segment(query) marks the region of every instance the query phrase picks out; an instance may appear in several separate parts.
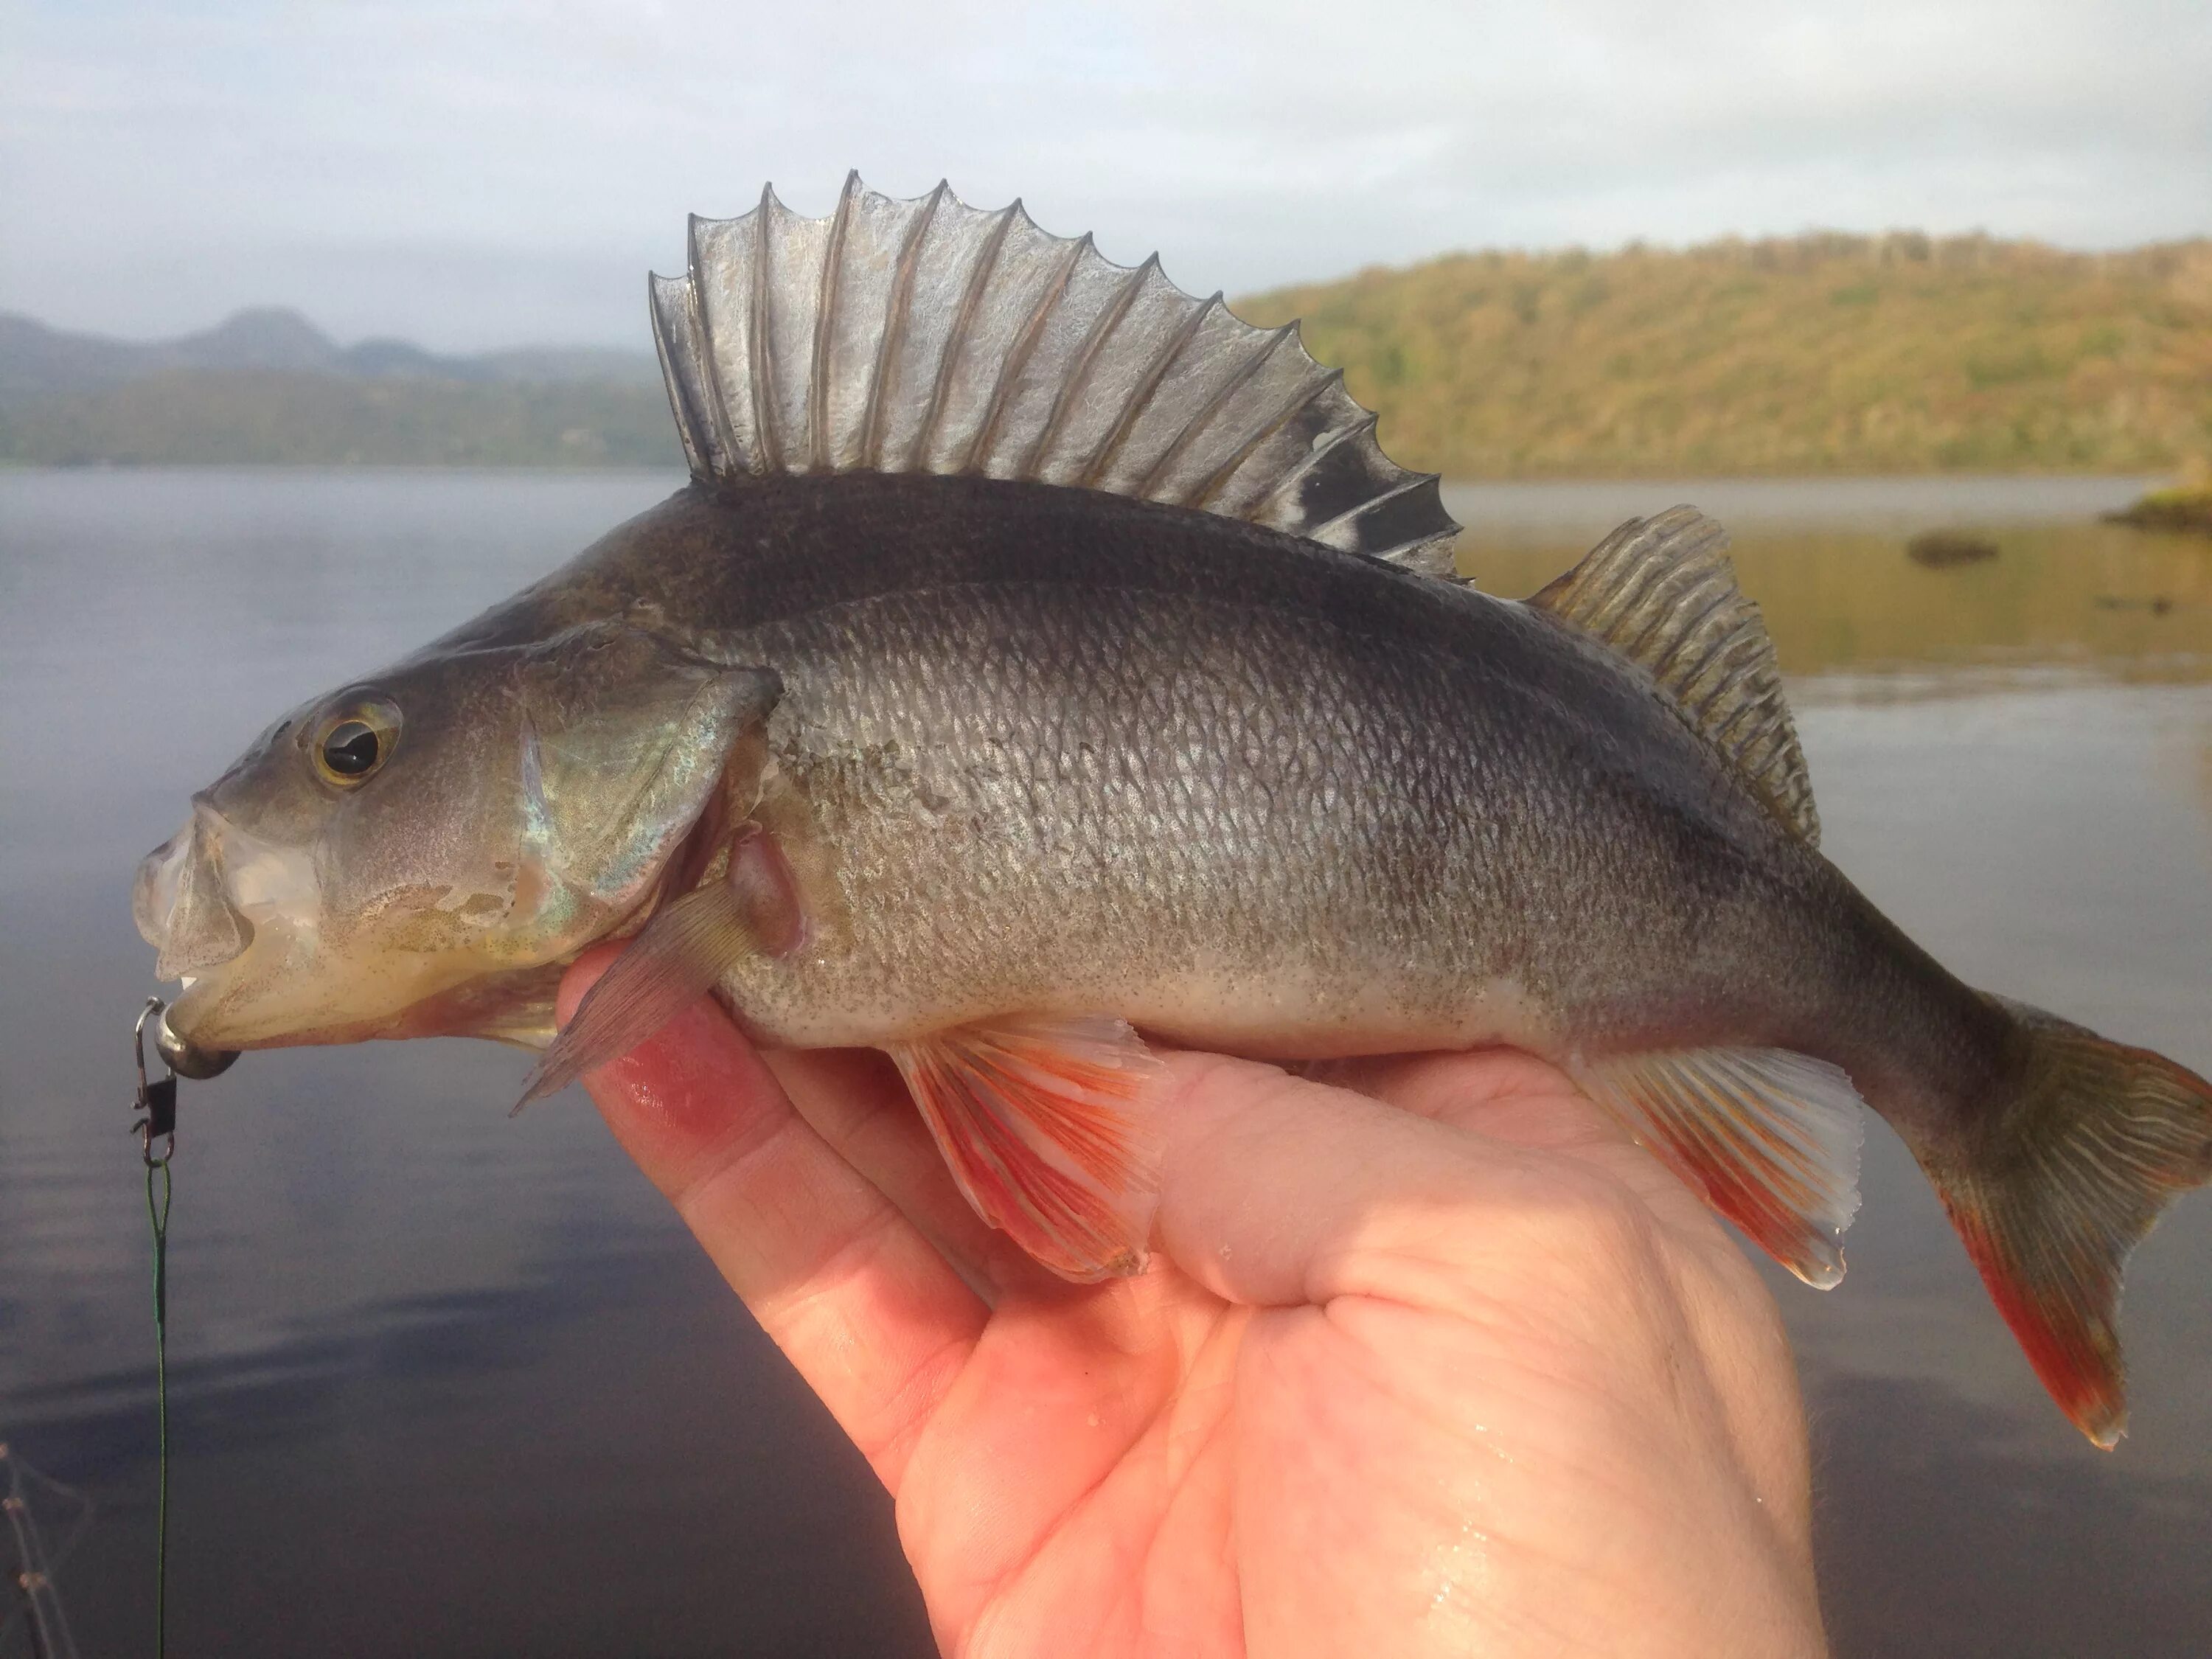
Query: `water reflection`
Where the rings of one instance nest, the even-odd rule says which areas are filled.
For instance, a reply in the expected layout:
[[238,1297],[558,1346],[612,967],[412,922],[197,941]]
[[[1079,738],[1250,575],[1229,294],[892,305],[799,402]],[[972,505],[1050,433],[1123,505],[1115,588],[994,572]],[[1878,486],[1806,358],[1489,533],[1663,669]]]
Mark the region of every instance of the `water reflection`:
[[[577,1100],[506,1120],[523,1060],[487,1046],[440,1042],[270,1054],[187,1097],[174,1232],[179,1538],[172,1598],[181,1649],[286,1654],[307,1629],[335,1650],[907,1652],[927,1639],[879,1492]],[[0,474],[0,916],[9,968],[0,1026],[0,1428],[49,1474],[93,1491],[102,1518],[66,1576],[86,1652],[142,1647],[149,1632],[151,1437],[144,1212],[125,1112],[123,1036],[151,969],[126,914],[131,865],[274,709],[408,647],[520,585],[669,488],[668,478],[195,473]],[[2098,526],[2133,481],[1523,485],[1453,491],[1471,568],[1498,592],[1535,588],[1621,518],[1689,498],[1724,516],[1789,669],[1832,857],[1960,974],[2212,1068],[2212,545]],[[2201,1541],[2212,1533],[2212,1201],[2188,1203],[2138,1253],[2124,1323],[2135,1373],[2136,1435],[2110,1459],[2091,1453],[2043,1401],[1904,1150],[1876,1132],[1845,1285],[1824,1297],[1777,1277],[1816,1417],[1825,1585],[1844,1653],[2181,1652],[2212,1620]],[[1906,536],[1941,523],[1987,530],[2002,549],[1994,562],[1931,571],[1905,559]]]
[[[1905,668],[1920,672],[1954,665],[2088,668],[2118,679],[2198,681],[2212,672],[2212,545],[2203,538],[2145,532],[2097,521],[2093,509],[2055,521],[2032,514],[2041,503],[2032,486],[2018,484],[2008,502],[1922,503],[1922,517],[1875,513],[1840,524],[1778,521],[1768,495],[1747,517],[1729,514],[1730,489],[1691,483],[1660,485],[1620,516],[1685,499],[1717,514],[1732,531],[1731,553],[1744,587],[1762,604],[1785,672],[1795,675]],[[1565,523],[1529,516],[1524,487],[1500,495],[1476,488],[1448,491],[1449,503],[1471,526],[1461,562],[1486,591],[1516,595],[1533,591],[1573,562],[1611,522],[1587,512]],[[1978,530],[1998,547],[1996,558],[1934,569],[1907,557],[1907,538],[1930,523]],[[2044,501],[2087,508],[2074,480]],[[1846,494],[1835,503],[1838,512],[1861,505]]]

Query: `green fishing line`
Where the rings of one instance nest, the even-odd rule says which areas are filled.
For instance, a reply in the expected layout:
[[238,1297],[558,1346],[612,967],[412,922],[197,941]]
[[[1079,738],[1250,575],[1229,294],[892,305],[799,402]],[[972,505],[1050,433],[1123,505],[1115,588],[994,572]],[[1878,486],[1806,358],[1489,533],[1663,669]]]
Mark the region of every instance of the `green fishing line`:
[[[157,1159],[150,1154],[150,1137],[146,1161],[146,1197],[153,1238],[153,1291],[155,1340],[158,1480],[155,1571],[155,1656],[162,1659],[166,1652],[166,1574],[168,1518],[169,1453],[166,1372],[166,1243],[172,1190],[168,1154]],[[156,1195],[156,1174],[160,1176],[158,1200]]]

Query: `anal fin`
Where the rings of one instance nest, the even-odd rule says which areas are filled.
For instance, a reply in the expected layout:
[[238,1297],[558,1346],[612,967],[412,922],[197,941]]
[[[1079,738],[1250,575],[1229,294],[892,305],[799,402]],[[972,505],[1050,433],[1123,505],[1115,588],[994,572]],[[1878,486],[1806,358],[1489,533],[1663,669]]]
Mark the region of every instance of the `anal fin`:
[[1055,1274],[1080,1283],[1142,1272],[1158,1186],[1158,1140],[1138,1102],[1158,1062],[1131,1028],[1120,1019],[1018,1018],[950,1029],[890,1049],[963,1194],[981,1216]]
[[1846,1073],[1831,1065],[1785,1049],[1717,1048],[1624,1056],[1578,1066],[1576,1079],[1674,1172],[1779,1263],[1815,1288],[1832,1288],[1844,1275],[1842,1236],[1858,1208],[1857,1179],[1864,1130],[1862,1103]]

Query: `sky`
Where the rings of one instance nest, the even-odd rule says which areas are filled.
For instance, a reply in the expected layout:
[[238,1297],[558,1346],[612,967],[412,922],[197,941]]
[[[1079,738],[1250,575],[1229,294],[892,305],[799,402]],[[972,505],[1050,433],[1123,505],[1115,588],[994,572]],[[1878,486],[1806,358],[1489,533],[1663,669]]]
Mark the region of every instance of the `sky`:
[[1471,247],[1669,244],[1818,228],[1993,232],[2093,248],[2212,234],[2212,5],[2203,0],[1571,1],[1510,7],[1378,0],[1030,5],[977,1],[422,0],[0,0],[0,305],[60,326],[141,338],[197,330],[247,304],[294,305],[342,339],[398,335],[446,351],[548,343],[647,346],[643,274],[680,265],[685,215],[744,212],[768,179],[799,211],[826,213],[848,167],[891,194],[920,194],[941,177],[979,206],[1023,197],[1038,223],[1131,263],[1156,249],[1183,287],[1237,294]]

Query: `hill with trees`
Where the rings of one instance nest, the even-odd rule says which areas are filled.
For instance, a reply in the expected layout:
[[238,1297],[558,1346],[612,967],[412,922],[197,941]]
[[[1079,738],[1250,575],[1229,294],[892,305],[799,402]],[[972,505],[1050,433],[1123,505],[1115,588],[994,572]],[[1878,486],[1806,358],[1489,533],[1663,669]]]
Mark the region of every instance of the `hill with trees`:
[[2033,243],[1901,234],[1723,241],[1676,252],[1635,246],[1613,254],[1473,252],[1240,301],[1238,313],[1267,325],[1297,318],[1317,359],[1343,366],[1352,394],[1381,413],[1380,439],[1401,463],[1463,478],[1970,471],[2109,471],[2172,470],[2212,452],[2212,240],[2103,253],[2068,252]]

